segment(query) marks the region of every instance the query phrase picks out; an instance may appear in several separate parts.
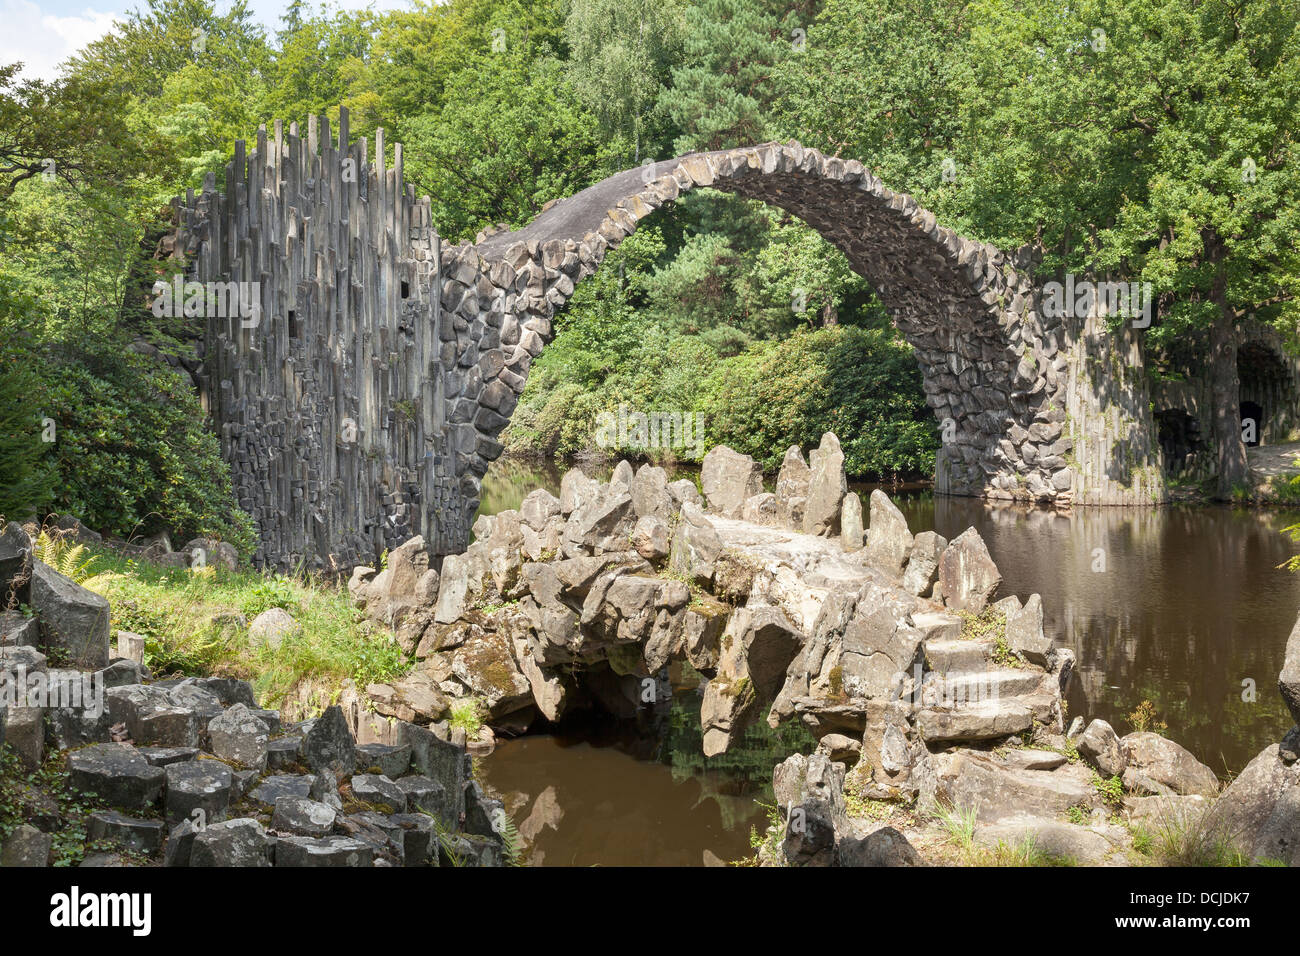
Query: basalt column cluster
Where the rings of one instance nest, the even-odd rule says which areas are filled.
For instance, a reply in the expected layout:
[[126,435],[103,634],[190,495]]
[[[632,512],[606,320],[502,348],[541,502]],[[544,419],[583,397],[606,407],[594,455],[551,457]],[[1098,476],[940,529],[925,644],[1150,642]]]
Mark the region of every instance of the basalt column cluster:
[[346,568],[421,532],[429,541],[458,541],[470,490],[461,488],[447,463],[439,309],[430,292],[439,269],[439,241],[433,229],[427,197],[418,201],[403,177],[401,145],[395,146],[393,168],[385,169],[383,133],[379,131],[372,163],[367,139],[349,140],[347,111],[342,111],[337,141],[332,140],[327,118],[312,118],[303,137],[296,124],[260,130],[250,153],[240,141],[220,192],[212,176],[176,203],[178,254],[183,255],[189,282],[237,284],[245,308],[213,309],[209,294],[199,387],[219,431],[223,453],[232,466],[238,503],[254,517],[260,537],[255,563],[274,568]]

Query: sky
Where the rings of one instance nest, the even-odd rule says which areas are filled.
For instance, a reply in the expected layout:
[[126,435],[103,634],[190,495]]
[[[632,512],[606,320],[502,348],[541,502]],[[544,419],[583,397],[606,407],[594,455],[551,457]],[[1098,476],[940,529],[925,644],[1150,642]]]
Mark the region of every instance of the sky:
[[[24,62],[23,78],[53,79],[60,62],[111,30],[115,18],[137,6],[144,6],[143,0],[0,0],[0,63]],[[251,0],[250,6],[256,19],[270,31],[275,29],[288,0]],[[331,6],[347,9],[363,9],[371,5],[378,10],[407,7],[407,0],[335,0]],[[217,0],[218,11],[229,10],[230,0]],[[314,10],[320,3],[314,2],[309,4]]]

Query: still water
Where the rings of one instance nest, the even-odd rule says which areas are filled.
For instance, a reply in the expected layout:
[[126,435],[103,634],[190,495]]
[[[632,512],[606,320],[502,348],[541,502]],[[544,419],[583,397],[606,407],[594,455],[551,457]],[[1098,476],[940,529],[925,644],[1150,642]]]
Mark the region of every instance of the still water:
[[[1152,702],[1169,735],[1223,776],[1237,772],[1263,747],[1279,738],[1292,725],[1275,687],[1288,635],[1300,608],[1300,577],[1276,567],[1299,549],[1280,529],[1300,520],[1300,514],[1219,507],[1172,507],[1158,510],[1082,509],[1069,514],[1022,508],[996,508],[977,500],[912,493],[897,497],[913,532],[934,530],[950,540],[970,525],[978,529],[1005,579],[1000,594],[1042,594],[1048,632],[1075,650],[1079,664],[1068,695],[1069,714],[1107,719],[1122,734],[1132,729],[1126,717],[1145,699]],[[482,763],[486,782],[504,796],[536,863],[567,865],[614,864],[696,865],[737,859],[748,854],[750,827],[764,828],[772,765],[787,754],[813,745],[801,728],[751,728],[740,749],[708,762],[700,754],[697,695],[684,675],[670,708],[643,728],[579,725],[503,743]],[[483,482],[483,514],[516,507],[528,491],[543,486],[558,494],[561,469],[499,460]],[[865,500],[873,485],[853,486]],[[591,473],[607,480],[610,468]]]

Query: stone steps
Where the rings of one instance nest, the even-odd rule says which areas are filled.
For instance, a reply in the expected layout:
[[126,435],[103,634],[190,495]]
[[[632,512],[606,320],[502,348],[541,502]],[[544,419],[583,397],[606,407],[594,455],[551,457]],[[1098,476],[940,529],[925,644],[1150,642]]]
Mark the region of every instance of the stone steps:
[[934,687],[932,691],[958,703],[991,699],[1005,699],[1039,693],[1043,683],[1044,673],[1037,670],[995,667],[927,673],[923,681],[923,694],[926,687]]
[[[954,672],[972,671],[987,666],[992,657],[994,646],[992,642],[986,641],[955,639],[942,639],[938,640],[927,640],[925,648],[928,666],[934,672],[945,675]],[[920,615],[913,615],[915,620]]]

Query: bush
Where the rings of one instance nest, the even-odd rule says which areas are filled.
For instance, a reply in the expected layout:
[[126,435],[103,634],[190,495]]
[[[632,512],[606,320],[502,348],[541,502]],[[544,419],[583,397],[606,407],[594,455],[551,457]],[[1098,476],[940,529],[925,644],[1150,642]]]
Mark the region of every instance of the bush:
[[709,380],[702,405],[710,447],[721,443],[755,457],[769,470],[776,469],[789,445],[816,446],[825,430],[835,432],[844,448],[846,472],[856,476],[895,476],[932,473],[938,441],[937,425],[922,393],[920,373],[911,349],[889,330],[837,326],[811,331],[800,331],[783,340],[758,344],[740,355],[720,362]]
[[54,476],[47,455],[49,447],[42,439],[42,391],[30,353],[19,346],[19,329],[31,313],[30,303],[9,293],[5,284],[0,282],[0,514],[10,519],[22,519],[35,512],[52,495]]
[[89,526],[121,536],[167,529],[180,540],[201,536],[224,539],[246,554],[254,547],[252,519],[237,508],[233,497],[230,473],[190,382],[180,373],[134,353],[106,351],[80,355],[56,354],[42,370],[48,392],[47,415],[55,421],[54,459],[59,475],[58,489],[49,503],[54,510],[74,514]]

